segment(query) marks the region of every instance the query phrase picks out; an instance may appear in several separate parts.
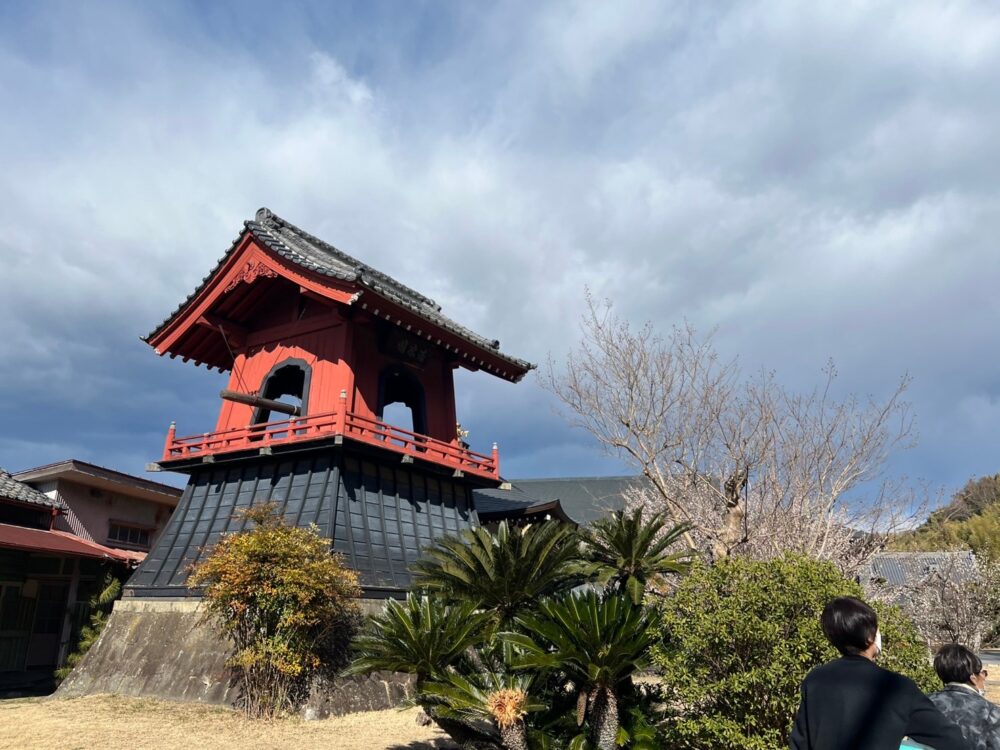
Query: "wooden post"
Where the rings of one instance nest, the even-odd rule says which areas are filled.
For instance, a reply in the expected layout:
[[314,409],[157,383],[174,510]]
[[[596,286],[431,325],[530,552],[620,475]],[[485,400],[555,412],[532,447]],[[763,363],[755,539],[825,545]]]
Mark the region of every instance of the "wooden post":
[[165,442],[163,455],[163,459],[166,460],[170,458],[170,449],[175,438],[176,430],[176,423],[172,421],[169,427]]
[[494,442],[492,448],[492,457],[494,466],[493,468],[494,474],[498,479],[500,475],[499,465],[500,467],[499,457],[498,446],[496,442]]
[[61,626],[56,667],[64,666],[69,653],[75,606],[78,595],[80,575],[80,563],[79,558],[73,558],[72,576],[69,584]]
[[335,434],[345,435],[347,431],[347,389],[341,389],[338,402],[337,418],[335,426]]

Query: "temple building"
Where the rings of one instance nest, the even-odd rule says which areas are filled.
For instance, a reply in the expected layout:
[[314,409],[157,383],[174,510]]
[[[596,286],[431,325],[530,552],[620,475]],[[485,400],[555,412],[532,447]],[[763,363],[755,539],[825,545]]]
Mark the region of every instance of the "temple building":
[[[554,519],[585,523],[620,501],[620,490],[635,478],[610,481],[572,480],[510,483],[502,478],[498,446],[471,448],[457,422],[453,372],[462,367],[517,384],[534,366],[501,350],[499,342],[472,332],[447,317],[434,301],[262,208],[244,227],[223,257],[185,301],[144,339],[159,353],[229,373],[220,395],[214,431],[189,435],[171,424],[161,455],[150,469],[185,473],[189,479],[172,517],[126,585],[101,638],[59,689],[66,696],[110,692],[225,704],[235,699],[227,663],[228,649],[200,615],[200,592],[187,586],[190,569],[222,535],[244,529],[240,510],[260,503],[273,503],[288,523],[315,526],[359,575],[365,597],[376,607],[379,599],[403,596],[411,583],[408,567],[440,536],[506,520],[519,525]],[[342,678],[311,694],[306,711],[313,715],[390,707],[403,698],[406,680],[374,675]],[[565,512],[561,495],[571,499],[573,513]]]
[[[517,383],[534,365],[503,352],[498,341],[482,337],[446,317],[437,303],[262,208],[245,226],[216,267],[179,307],[144,339],[160,354],[229,372],[214,432],[183,437],[172,424],[156,469],[187,473],[189,481],[173,518],[125,589],[125,597],[144,598],[197,596],[186,585],[189,568],[221,534],[241,529],[239,509],[263,502],[276,503],[288,523],[315,524],[360,575],[366,597],[399,596],[409,585],[408,567],[435,538],[480,524],[475,493],[502,487],[498,447],[477,452],[464,443],[457,428],[453,372],[460,367]],[[511,517],[560,515],[557,504],[520,503],[508,504]],[[491,520],[505,515],[493,503]]]

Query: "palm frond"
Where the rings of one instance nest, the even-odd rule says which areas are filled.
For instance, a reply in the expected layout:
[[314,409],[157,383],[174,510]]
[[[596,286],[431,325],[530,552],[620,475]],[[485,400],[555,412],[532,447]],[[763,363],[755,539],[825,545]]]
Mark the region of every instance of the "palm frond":
[[353,647],[357,657],[347,669],[344,674],[356,674],[374,671],[394,671],[415,674],[420,681],[441,673],[444,669],[466,657],[467,650],[482,639],[488,616],[477,611],[474,603],[449,605],[439,599],[410,593],[403,603],[392,600],[387,601],[382,612],[371,619],[366,630],[356,638]]
[[586,571],[610,591],[626,592],[634,604],[640,603],[648,585],[666,576],[683,574],[689,569],[693,552],[689,550],[670,551],[690,529],[690,525],[682,524],[667,528],[668,521],[662,513],[643,518],[642,508],[635,508],[632,512],[618,511],[593,523],[582,535],[588,552]]
[[444,538],[426,550],[424,556],[411,566],[414,588],[441,594],[450,601],[474,602],[479,608],[491,612],[496,622],[509,623],[518,613],[529,610],[542,598],[568,590],[584,579],[577,567],[581,559],[579,536],[573,526],[554,522],[547,522],[522,529],[514,528],[503,522],[494,534],[482,527]]

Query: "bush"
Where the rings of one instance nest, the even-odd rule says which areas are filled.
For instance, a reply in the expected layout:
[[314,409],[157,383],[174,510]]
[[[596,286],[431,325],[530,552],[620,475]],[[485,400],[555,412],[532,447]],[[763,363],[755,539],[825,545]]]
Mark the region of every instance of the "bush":
[[[652,659],[661,672],[670,715],[665,725],[664,745],[672,748],[769,750],[787,746],[787,736],[798,705],[800,684],[810,669],[839,656],[824,637],[818,620],[827,601],[842,595],[863,597],[861,586],[842,577],[833,564],[792,556],[773,561],[724,560],[712,567],[698,565],[660,605],[659,633]],[[884,650],[880,665],[909,676],[925,691],[938,686],[929,662],[927,650],[911,624],[897,608],[873,603],[879,614]]]
[[331,645],[331,633],[339,628],[348,631],[359,614],[354,599],[361,596],[356,574],[343,566],[338,556],[330,553],[329,541],[321,537],[315,527],[306,529],[285,525],[272,504],[248,508],[243,515],[257,526],[246,532],[225,536],[193,570],[188,585],[203,588],[205,612],[220,632],[234,643],[234,652],[227,664],[235,670],[241,689],[241,706],[249,718],[268,718],[293,706],[298,688],[305,685],[309,676],[324,664],[324,655],[336,651]]

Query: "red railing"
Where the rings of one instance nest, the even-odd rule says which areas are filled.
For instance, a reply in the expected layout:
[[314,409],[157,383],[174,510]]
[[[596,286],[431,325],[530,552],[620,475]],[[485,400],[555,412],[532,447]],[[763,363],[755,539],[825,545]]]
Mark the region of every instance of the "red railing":
[[[491,456],[475,452],[455,443],[450,443],[408,431],[342,408],[338,411],[305,416],[194,436],[176,437],[174,424],[170,425],[164,449],[163,461],[210,456],[240,450],[267,448],[271,446],[338,436],[387,449],[403,455],[444,465],[450,468],[499,479],[499,459],[495,444]],[[346,407],[346,399],[342,399],[341,406]]]

